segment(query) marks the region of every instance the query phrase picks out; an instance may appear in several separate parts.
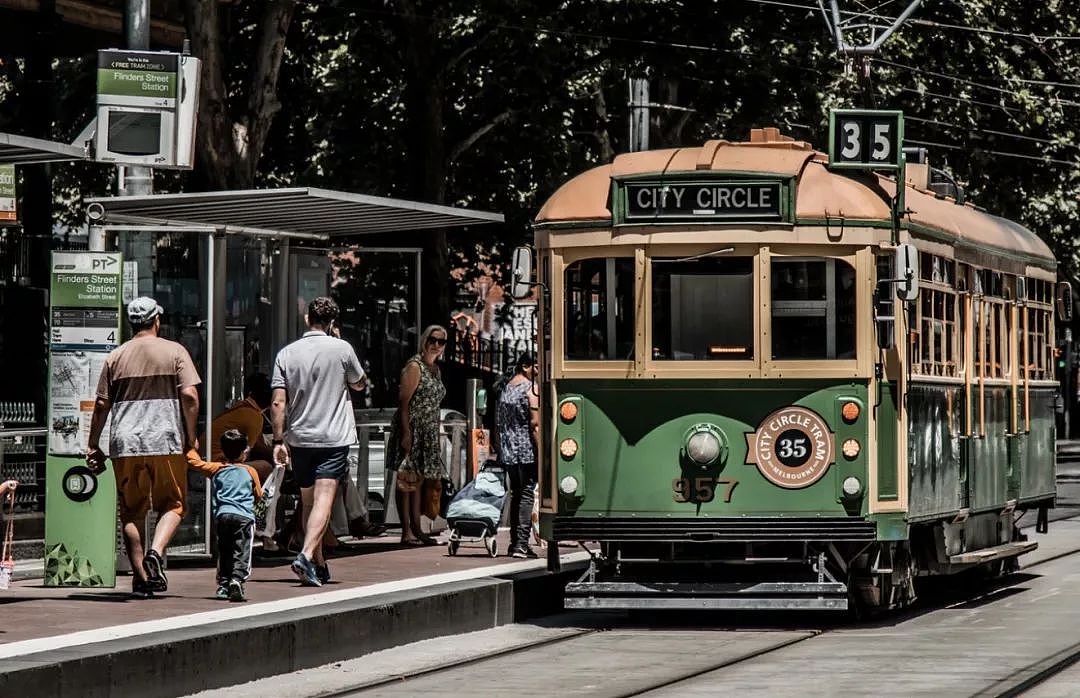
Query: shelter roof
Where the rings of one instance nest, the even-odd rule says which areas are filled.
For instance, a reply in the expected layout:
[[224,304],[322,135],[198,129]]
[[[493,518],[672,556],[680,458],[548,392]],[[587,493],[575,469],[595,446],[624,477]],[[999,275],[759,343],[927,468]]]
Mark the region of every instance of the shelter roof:
[[[750,142],[707,141],[704,146],[621,154],[610,164],[591,169],[568,181],[547,200],[536,217],[536,224],[580,222],[591,226],[612,224],[610,205],[612,181],[627,177],[712,172],[773,174],[796,179],[795,209],[797,222],[842,218],[850,223],[891,220],[889,199],[895,195],[896,181],[882,176],[839,172],[827,169],[827,155],[813,150],[809,144],[781,136],[776,129],[754,129]],[[962,242],[1054,260],[1053,252],[1037,235],[1018,224],[908,184],[906,199],[911,224],[939,231]]]
[[70,161],[88,159],[84,148],[57,142],[5,133],[0,133],[0,163],[7,164],[27,165],[41,163]]
[[229,232],[325,240],[343,236],[401,232],[503,222],[505,218],[500,214],[404,200],[315,188],[280,188],[270,189],[95,198],[86,200],[88,204],[99,204],[104,207],[104,223],[199,228]]

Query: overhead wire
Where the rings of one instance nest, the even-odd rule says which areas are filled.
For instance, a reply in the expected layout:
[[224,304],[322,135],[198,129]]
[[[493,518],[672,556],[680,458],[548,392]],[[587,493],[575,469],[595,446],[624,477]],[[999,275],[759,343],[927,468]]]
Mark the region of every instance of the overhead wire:
[[[547,33],[571,37],[631,43],[655,47],[670,48],[745,56],[743,52],[713,46],[662,40],[644,39],[589,32],[582,32],[538,26],[529,26],[501,23],[497,28],[536,33]],[[896,68],[909,70],[1007,95],[1012,94],[1010,90],[962,78],[882,59],[872,59],[876,62]],[[1018,108],[962,97],[903,87],[901,91],[937,99],[943,99],[996,109],[1011,114],[1022,112]],[[819,12],[818,7],[780,0],[743,0],[754,4],[804,10],[813,13]],[[1012,157],[1038,161],[1072,165],[1076,163],[1050,158],[1000,151],[981,150],[1005,157]],[[887,0],[873,9],[859,2],[868,13],[856,13],[849,10],[840,12],[848,16],[859,14],[883,21],[894,19],[875,14],[896,0]],[[1050,144],[1056,141],[989,129],[974,129],[981,132],[1012,138]],[[1080,102],[1051,97],[1047,95],[1030,95],[1036,99],[1050,100],[1055,104],[1080,107]],[[1025,82],[1080,88],[1080,84],[1019,80]],[[1013,32],[990,30],[986,33],[1012,35],[1029,40],[1034,36]],[[372,14],[401,15],[394,11],[358,9],[357,11]],[[795,68],[821,75],[823,71],[794,63]],[[929,145],[956,150],[965,150],[961,147],[925,141]],[[976,30],[978,28],[943,24],[944,28]],[[930,123],[935,121],[906,115],[912,121]],[[698,82],[712,84],[716,82],[697,77]],[[912,17],[909,22],[915,23],[926,22]],[[948,122],[935,122],[943,126]],[[957,125],[950,125],[957,128],[964,128]],[[804,126],[798,123],[791,126]]]

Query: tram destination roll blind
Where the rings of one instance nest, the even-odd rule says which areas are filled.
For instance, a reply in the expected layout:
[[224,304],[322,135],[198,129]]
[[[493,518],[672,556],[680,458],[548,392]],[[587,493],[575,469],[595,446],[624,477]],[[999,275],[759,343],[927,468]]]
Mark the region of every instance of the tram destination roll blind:
[[779,220],[783,218],[782,201],[783,189],[779,181],[751,181],[747,182],[682,183],[625,182],[625,222],[663,221]]

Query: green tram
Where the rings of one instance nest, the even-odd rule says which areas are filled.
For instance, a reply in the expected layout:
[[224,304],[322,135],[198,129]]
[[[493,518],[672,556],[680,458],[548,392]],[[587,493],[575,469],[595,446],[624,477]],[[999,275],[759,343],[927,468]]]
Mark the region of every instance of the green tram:
[[710,141],[699,147],[630,153],[569,180],[544,204],[535,221],[535,248],[514,251],[515,296],[540,286],[541,437],[541,535],[548,543],[548,568],[559,569],[558,542],[596,543],[589,571],[565,590],[567,608],[888,609],[914,601],[916,577],[985,567],[995,574],[1016,569],[1016,557],[1035,548],[1014,524],[1024,511],[1037,511],[1040,531],[1055,500],[1054,315],[1072,291],[1058,284],[1050,248],[1022,226],[930,191],[927,166],[907,166],[906,213],[897,229],[891,205],[897,182],[877,174],[830,171],[826,155],[773,129],[754,129],[749,142]]

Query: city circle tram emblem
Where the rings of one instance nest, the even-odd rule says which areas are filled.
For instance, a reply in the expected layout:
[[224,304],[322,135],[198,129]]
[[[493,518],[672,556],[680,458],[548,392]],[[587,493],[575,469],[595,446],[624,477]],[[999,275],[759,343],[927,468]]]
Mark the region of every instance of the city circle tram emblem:
[[834,436],[823,419],[816,413],[803,407],[791,406],[775,411],[762,421],[755,432],[746,433],[747,447],[746,464],[755,465],[763,476],[774,484],[784,488],[793,489],[804,488],[821,479],[834,459]]

